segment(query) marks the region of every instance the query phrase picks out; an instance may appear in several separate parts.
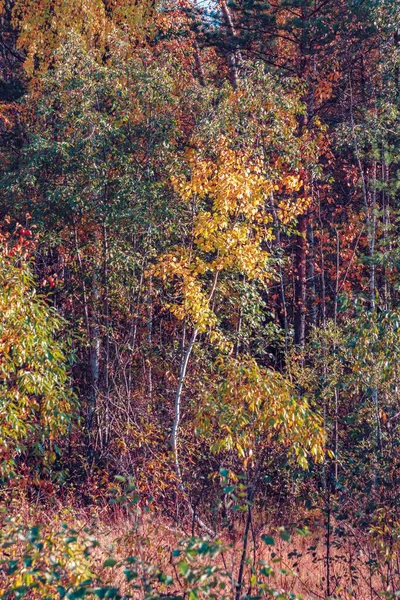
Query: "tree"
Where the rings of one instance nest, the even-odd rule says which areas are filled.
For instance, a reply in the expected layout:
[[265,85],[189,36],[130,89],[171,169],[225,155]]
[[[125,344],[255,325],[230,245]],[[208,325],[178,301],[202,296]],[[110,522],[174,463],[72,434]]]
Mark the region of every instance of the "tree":
[[[208,121],[208,128],[192,137],[197,148],[185,152],[189,175],[174,176],[173,181],[182,201],[189,204],[194,220],[186,245],[180,245],[160,258],[152,273],[169,284],[176,299],[169,304],[169,310],[184,324],[182,345],[183,349],[175,398],[171,441],[177,477],[183,492],[183,480],[178,453],[178,438],[181,416],[181,400],[189,362],[197,339],[202,334],[208,334],[211,343],[224,353],[233,352],[233,346],[224,334],[220,309],[232,292],[232,280],[241,278],[265,289],[274,275],[270,248],[274,238],[274,217],[286,225],[292,223],[297,214],[307,209],[308,197],[293,199],[292,194],[303,186],[299,175],[294,169],[298,159],[297,113],[299,109],[296,100],[281,101],[272,88],[274,82],[259,71],[254,77],[254,87],[248,87],[247,93],[240,89],[228,94],[225,103],[221,103],[214,123]],[[270,126],[265,133],[267,139],[260,138],[255,124],[269,117]],[[244,99],[239,113],[227,117],[225,111],[239,98]],[[261,81],[264,95],[268,85],[270,95],[266,103],[259,96]],[[223,127],[213,140],[214,127],[223,122]],[[267,209],[277,193],[277,205]],[[191,330],[189,341],[185,343],[187,327]],[[290,199],[279,201],[279,192]],[[244,122],[252,110],[251,118]],[[314,149],[310,143],[310,155]]]
[[29,266],[24,257],[25,245],[31,233],[22,227],[18,231],[21,242],[0,253],[0,308],[2,316],[0,327],[0,373],[1,377],[0,392],[0,429],[1,433],[0,454],[0,472],[3,479],[21,473],[26,469],[40,476],[41,469],[54,471],[56,462],[60,457],[63,436],[67,434],[74,419],[74,403],[66,354],[68,347],[66,342],[57,338],[64,325],[60,315],[48,305],[45,299],[37,294]]

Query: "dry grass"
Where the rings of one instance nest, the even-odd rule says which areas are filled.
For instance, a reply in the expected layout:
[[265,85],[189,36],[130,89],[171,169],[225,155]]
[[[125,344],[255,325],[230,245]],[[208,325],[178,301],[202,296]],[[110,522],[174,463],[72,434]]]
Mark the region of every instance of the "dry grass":
[[[8,513],[16,516],[25,524],[41,524],[45,531],[54,531],[64,522],[78,531],[91,530],[100,544],[92,556],[93,570],[107,583],[124,588],[125,577],[119,569],[103,568],[104,560],[109,556],[120,558],[128,556],[139,556],[146,563],[160,566],[164,572],[171,574],[177,580],[175,593],[182,593],[172,559],[172,551],[187,534],[161,517],[150,512],[138,514],[133,510],[129,513],[121,507],[91,510],[68,507],[60,504],[49,510],[20,499],[8,505]],[[327,563],[326,534],[322,531],[315,531],[306,536],[295,533],[288,542],[280,539],[276,527],[259,526],[249,544],[248,555],[251,561],[267,560],[274,568],[276,574],[270,578],[274,586],[301,595],[304,599],[314,600],[327,598]],[[374,570],[371,561],[375,549],[369,538],[351,530],[341,539],[331,538],[329,588],[331,598],[369,600],[382,597],[382,592],[393,592],[400,587],[400,579],[392,574],[396,571],[394,561]],[[231,573],[234,579],[237,575],[242,551],[242,534],[238,528],[235,535],[225,539],[227,550],[216,559],[217,566]],[[275,544],[270,547],[260,540],[263,533],[274,536]]]

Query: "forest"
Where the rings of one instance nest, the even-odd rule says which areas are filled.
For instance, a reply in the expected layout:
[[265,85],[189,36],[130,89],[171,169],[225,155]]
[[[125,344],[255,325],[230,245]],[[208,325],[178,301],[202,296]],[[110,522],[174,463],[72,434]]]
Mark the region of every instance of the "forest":
[[223,600],[395,600],[400,591],[400,0],[0,0],[0,599]]

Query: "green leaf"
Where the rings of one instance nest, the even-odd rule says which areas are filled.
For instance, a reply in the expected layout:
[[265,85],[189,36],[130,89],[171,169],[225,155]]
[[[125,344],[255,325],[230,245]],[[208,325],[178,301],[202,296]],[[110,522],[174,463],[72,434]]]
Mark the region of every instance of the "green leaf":
[[118,562],[117,560],[111,557],[108,557],[103,563],[103,567],[114,567]]
[[106,587],[100,587],[93,590],[94,593],[98,598],[103,599],[116,599],[120,597],[118,588],[114,587],[104,586]]
[[190,568],[189,564],[185,561],[181,560],[178,564],[178,569],[181,575],[186,576],[188,573],[190,569]]
[[85,597],[87,594],[87,589],[85,588],[80,588],[80,589],[73,591],[67,593],[66,597],[69,600],[78,600]]
[[127,482],[127,478],[123,476],[119,475],[117,475],[113,478],[116,480],[122,483],[126,483]]
[[289,533],[285,531],[281,531],[279,534],[282,540],[289,542],[291,538],[290,534]]
[[266,545],[273,546],[275,545],[275,541],[273,537],[271,536],[264,535],[263,534],[262,539]]

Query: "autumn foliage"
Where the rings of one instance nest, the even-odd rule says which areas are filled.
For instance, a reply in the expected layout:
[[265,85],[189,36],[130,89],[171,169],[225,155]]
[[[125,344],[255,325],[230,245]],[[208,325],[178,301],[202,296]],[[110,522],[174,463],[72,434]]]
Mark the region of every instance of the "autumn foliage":
[[[395,598],[400,585],[399,552],[399,289],[399,5],[393,0],[338,1],[278,0],[272,3],[121,0],[1,0],[0,5],[0,460],[1,502],[6,511],[1,535],[0,590],[3,598],[235,598],[296,598],[299,591],[311,598]],[[152,516],[170,531],[186,533],[155,558],[143,532]],[[134,528],[108,552],[96,536],[105,524],[123,518]],[[58,521],[64,509],[99,515],[102,522],[79,531]],[[319,581],[307,585],[300,566],[304,557],[321,566]],[[54,537],[43,523],[46,507],[51,505],[56,524]],[[40,518],[22,517],[22,506],[40,505]],[[288,544],[281,558],[274,551],[277,538]],[[307,536],[319,536],[321,541],[305,546]],[[270,564],[285,559],[278,573]]]

